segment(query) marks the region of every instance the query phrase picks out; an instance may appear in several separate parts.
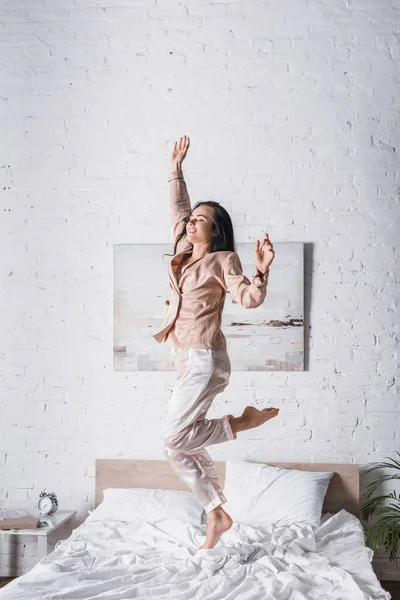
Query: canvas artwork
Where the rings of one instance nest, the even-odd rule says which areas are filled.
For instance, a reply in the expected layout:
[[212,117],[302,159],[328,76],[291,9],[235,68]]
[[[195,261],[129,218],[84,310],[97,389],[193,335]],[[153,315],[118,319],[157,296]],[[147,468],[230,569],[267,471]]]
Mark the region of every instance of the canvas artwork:
[[[233,371],[300,371],[304,369],[303,268],[303,242],[273,243],[276,255],[271,267],[266,299],[258,308],[245,309],[227,294],[221,327],[227,340],[227,347]],[[114,371],[155,371],[176,370],[170,346],[166,343],[159,343],[152,337],[162,329],[165,300],[169,298],[168,265],[172,257],[172,244],[116,244],[114,248]],[[244,273],[251,281],[255,266],[253,242],[236,244],[236,250],[240,257]]]

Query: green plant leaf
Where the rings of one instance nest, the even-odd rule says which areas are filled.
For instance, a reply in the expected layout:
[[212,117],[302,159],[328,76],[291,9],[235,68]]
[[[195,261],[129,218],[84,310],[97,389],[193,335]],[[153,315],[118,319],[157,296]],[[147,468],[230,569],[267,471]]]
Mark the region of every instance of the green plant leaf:
[[400,526],[398,530],[393,529],[389,531],[385,540],[384,545],[386,551],[389,552],[389,556],[390,560],[396,560],[399,547],[400,539]]
[[381,475],[379,479],[375,480],[367,485],[365,491],[365,497],[368,498],[371,496],[376,489],[378,487],[385,481],[390,481],[398,479],[400,479],[400,473],[398,474],[385,474]]
[[372,516],[375,512],[380,504],[386,499],[390,497],[390,495],[383,495],[371,499],[367,501],[362,504],[361,509],[362,518],[366,520]]
[[[386,551],[389,555],[390,560],[396,560],[400,544],[400,493],[393,491],[387,494],[371,498],[372,494],[383,482],[387,481],[400,480],[400,461],[387,457],[388,462],[369,463],[370,466],[363,470],[362,477],[364,477],[370,473],[384,469],[390,469],[395,471],[395,473],[383,474],[379,476],[367,485],[365,492],[365,500],[361,507],[361,512],[364,519],[367,519],[373,515],[378,516],[377,520],[368,527],[364,533],[366,542],[369,543],[372,548],[376,549],[383,546]],[[400,459],[400,451],[395,451],[399,459]],[[395,501],[387,503],[388,500]]]
[[[370,466],[363,469],[362,476],[363,476],[379,468],[379,469],[384,468],[391,468],[398,469],[400,472],[400,461],[390,457],[384,457],[388,459],[387,460],[391,461],[391,463],[382,462],[374,463],[367,463],[367,465],[371,465]],[[400,452],[396,450],[396,454],[398,454],[399,458],[400,459]]]
[[[400,522],[400,505],[389,503],[389,504],[384,506],[377,509],[376,514],[390,514],[394,519],[398,518]],[[393,499],[399,500],[396,496],[396,492],[392,492],[386,497]]]
[[365,538],[370,540],[371,545],[375,548],[381,547],[382,545],[389,554],[390,561],[396,560],[400,541],[400,506],[395,505],[391,505],[377,509],[377,514],[382,514],[382,516],[365,530]]

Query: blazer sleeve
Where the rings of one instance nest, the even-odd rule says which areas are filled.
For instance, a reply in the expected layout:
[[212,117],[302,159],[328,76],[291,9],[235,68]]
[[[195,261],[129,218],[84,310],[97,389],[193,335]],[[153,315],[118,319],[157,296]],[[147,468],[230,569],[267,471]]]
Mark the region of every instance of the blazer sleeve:
[[170,206],[174,240],[175,243],[179,233],[180,233],[191,214],[191,207],[190,198],[187,189],[182,170],[174,170],[169,173],[168,181],[170,185]]
[[242,265],[239,257],[236,252],[231,252],[227,257],[223,265],[223,272],[227,290],[231,295],[234,301],[240,304],[245,308],[255,308],[261,305],[266,297],[268,280],[270,270],[268,269],[266,273],[261,276],[257,268],[255,269],[252,282],[243,274]]

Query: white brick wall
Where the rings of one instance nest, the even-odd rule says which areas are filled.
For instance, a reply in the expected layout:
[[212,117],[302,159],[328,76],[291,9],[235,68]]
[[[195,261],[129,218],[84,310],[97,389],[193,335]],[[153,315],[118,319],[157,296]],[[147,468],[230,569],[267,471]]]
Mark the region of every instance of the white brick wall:
[[211,454],[219,461],[232,456],[260,460],[364,463],[393,455],[399,446],[398,361],[398,155],[399,139],[398,112],[399,18],[394,6],[378,0],[321,3],[244,1],[179,3],[121,0],[13,4],[0,0],[1,44],[1,171],[0,335],[1,343],[0,504],[33,510],[42,487],[54,488],[63,508],[77,509],[81,522],[94,505],[94,462],[97,457],[162,459],[161,424],[175,377],[173,373],[121,373],[112,371],[113,297],[113,243],[169,241],[167,176],[173,142],[184,134],[191,135],[191,147],[184,167],[191,199],[219,199],[232,213],[238,242],[254,241],[267,229],[272,241],[305,241],[306,372],[232,373],[231,385],[217,400],[209,416],[240,412],[246,404],[280,406],[280,417],[264,428],[239,434],[237,442],[214,447]]

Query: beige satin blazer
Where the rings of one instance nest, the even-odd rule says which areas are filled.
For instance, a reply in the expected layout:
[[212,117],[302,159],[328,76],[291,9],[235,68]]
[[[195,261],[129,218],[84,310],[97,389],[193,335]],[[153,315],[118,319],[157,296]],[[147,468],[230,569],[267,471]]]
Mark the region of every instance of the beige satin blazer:
[[[183,267],[181,274],[179,266],[183,257],[192,253],[192,245],[185,236],[178,243],[177,252],[169,263],[168,270],[170,297],[165,302],[164,320],[163,327],[154,337],[158,343],[165,342],[176,348],[204,348],[218,350],[226,350],[226,339],[221,329],[222,314],[227,291],[231,294],[232,299],[245,308],[254,308],[260,306],[266,297],[269,270],[261,277],[256,267],[251,283],[243,273],[240,258],[236,252],[226,251],[213,252]],[[191,204],[182,170],[170,171],[169,179],[170,187],[170,204],[174,237],[175,241],[191,213]]]

